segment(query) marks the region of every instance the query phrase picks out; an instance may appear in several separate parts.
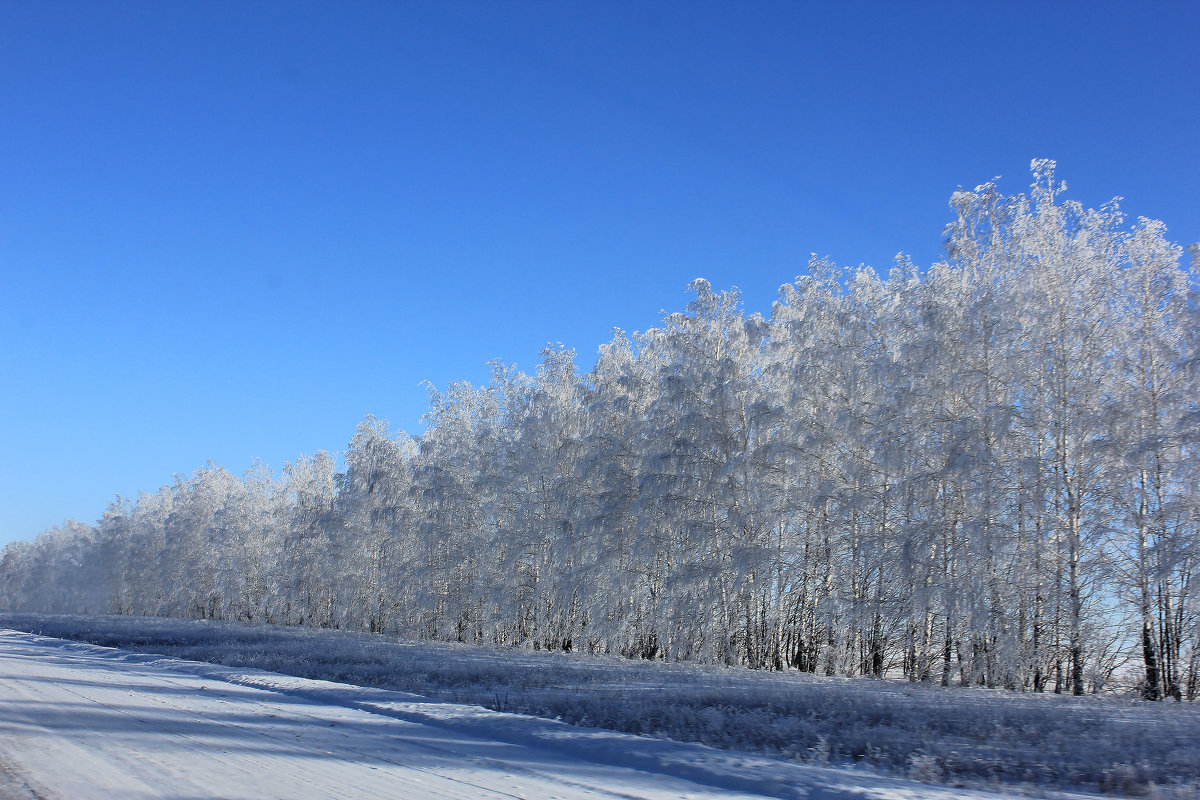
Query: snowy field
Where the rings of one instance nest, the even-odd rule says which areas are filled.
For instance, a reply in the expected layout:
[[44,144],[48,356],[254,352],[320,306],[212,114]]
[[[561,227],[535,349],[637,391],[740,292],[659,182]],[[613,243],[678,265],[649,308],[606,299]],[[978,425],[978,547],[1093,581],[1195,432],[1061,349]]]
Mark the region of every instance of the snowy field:
[[[639,790],[620,791],[634,797],[682,796],[683,788],[654,794],[662,779],[692,780],[700,787],[778,797],[976,797],[991,789],[1043,797],[1061,791],[1169,798],[1200,797],[1200,712],[1191,705],[1151,704],[1117,698],[1035,696],[983,690],[952,690],[881,681],[848,680],[426,643],[406,643],[368,635],[205,622],[121,617],[82,617],[0,614],[0,626],[174,657],[161,659],[7,633],[4,647],[34,647],[60,661],[86,657],[93,673],[119,667],[135,670],[124,693],[133,703],[144,672],[222,682],[222,693],[253,689],[285,692],[270,702],[315,704],[368,715],[361,725],[363,736],[388,720],[435,726],[441,733],[535,750],[516,759],[571,759],[611,766],[632,766],[654,777]],[[0,755],[29,738],[20,726],[37,724],[18,703],[0,705]],[[518,797],[579,797],[569,782],[510,791]],[[66,686],[119,685],[127,678],[115,674],[98,682],[92,677]],[[368,763],[393,746],[362,742]],[[359,796],[462,796],[451,793],[371,793]],[[4,692],[13,692],[12,660],[5,660]],[[597,731],[595,727],[656,736],[650,740]],[[231,718],[262,721],[259,711],[239,711]],[[905,779],[959,786],[940,791]],[[178,658],[220,663],[233,669],[181,662]],[[477,706],[559,720],[486,712]],[[293,719],[298,743],[307,725]],[[578,769],[537,773],[565,777]],[[75,721],[70,730],[83,736],[88,730]],[[616,785],[604,779],[589,792]],[[723,747],[722,752],[680,741]],[[210,713],[197,705],[192,718]],[[61,697],[46,702],[82,703]],[[709,796],[693,785],[692,796]]]
[[757,797],[895,800],[969,798],[985,800],[994,795],[928,787],[853,773],[728,755],[704,747],[578,728],[560,723],[457,704],[435,702],[413,695],[140,654],[0,629],[0,797],[87,800],[106,798],[413,798],[509,798],[659,800],[678,798],[739,800]]

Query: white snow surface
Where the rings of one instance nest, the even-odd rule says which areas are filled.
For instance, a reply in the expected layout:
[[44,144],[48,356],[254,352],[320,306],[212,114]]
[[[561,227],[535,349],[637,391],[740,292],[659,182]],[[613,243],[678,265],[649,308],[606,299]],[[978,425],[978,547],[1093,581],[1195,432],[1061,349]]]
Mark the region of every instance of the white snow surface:
[[670,741],[572,726],[556,721],[494,711],[402,693],[143,654],[0,629],[0,798],[93,800],[103,798],[225,798],[523,798],[779,798],[899,800],[1000,797],[983,791],[938,787],[833,768],[812,767]]

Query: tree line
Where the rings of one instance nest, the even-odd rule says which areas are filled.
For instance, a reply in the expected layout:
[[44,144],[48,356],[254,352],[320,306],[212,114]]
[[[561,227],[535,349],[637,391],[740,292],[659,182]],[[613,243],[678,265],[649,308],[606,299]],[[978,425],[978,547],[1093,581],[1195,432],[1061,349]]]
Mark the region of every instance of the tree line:
[[288,464],[278,475],[259,465],[239,477],[212,463],[134,501],[117,499],[94,526],[71,522],[6,548],[0,561],[0,607],[21,610],[180,616],[355,629],[423,638],[847,675],[904,675],[911,680],[1081,694],[1128,682],[1149,699],[1196,698],[1200,690],[1200,604],[1194,591],[1200,547],[1200,317],[1196,259],[1188,269],[1161,222],[1141,218],[1129,225],[1116,200],[1095,210],[1064,199],[1051,161],[1038,160],[1029,192],[1007,197],[992,183],[953,193],[945,259],[922,271],[900,256],[887,276],[812,258],[808,274],[784,286],[768,316],[744,312],[737,290],[718,292],[698,279],[686,312],[667,315],[660,327],[631,335],[616,330],[591,371],[581,373],[569,348],[547,348],[534,375],[494,362],[490,384],[431,389],[424,434],[390,433],[386,423],[367,416],[348,445],[341,470],[326,452]]

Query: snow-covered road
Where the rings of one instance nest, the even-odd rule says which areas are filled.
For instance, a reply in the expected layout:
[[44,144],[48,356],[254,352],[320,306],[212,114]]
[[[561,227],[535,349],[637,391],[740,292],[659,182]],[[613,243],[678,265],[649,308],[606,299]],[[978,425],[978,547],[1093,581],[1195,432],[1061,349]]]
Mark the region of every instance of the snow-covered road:
[[252,798],[563,798],[742,798],[768,796],[788,798],[987,798],[988,793],[948,789],[724,753],[700,746],[624,735],[377,690],[152,656],[0,629],[0,800],[124,798]]
[[65,649],[28,635],[0,635],[0,756],[12,795],[54,798],[364,798],[604,798],[739,797],[665,776],[594,764],[527,747],[466,737],[429,726],[256,688],[223,683],[151,665],[124,663],[76,648]]

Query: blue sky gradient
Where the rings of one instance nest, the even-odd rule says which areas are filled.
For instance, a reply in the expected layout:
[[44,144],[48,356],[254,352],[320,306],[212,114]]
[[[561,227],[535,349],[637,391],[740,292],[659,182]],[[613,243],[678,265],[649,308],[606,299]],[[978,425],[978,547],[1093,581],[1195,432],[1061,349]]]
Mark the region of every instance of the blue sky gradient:
[[574,346],[585,369],[612,328],[645,329],[687,302],[686,284],[703,275],[717,288],[741,287],[748,310],[768,311],[778,286],[804,271],[809,252],[886,270],[901,250],[923,266],[939,257],[951,191],[1002,175],[1005,191],[1023,191],[1032,157],[1054,157],[1073,198],[1093,207],[1121,194],[1127,212],[1164,220],[1176,242],[1200,241],[1200,4],[1192,3],[321,3],[9,3],[0,4],[0,507],[0,542],[30,537],[66,517],[95,520],[115,495],[151,490],[212,460],[240,474],[258,457],[276,469],[303,453],[341,450],[367,412],[414,431],[427,404],[421,382],[486,381],[494,357],[533,371],[547,342]]

